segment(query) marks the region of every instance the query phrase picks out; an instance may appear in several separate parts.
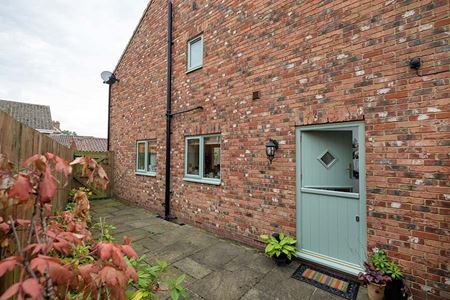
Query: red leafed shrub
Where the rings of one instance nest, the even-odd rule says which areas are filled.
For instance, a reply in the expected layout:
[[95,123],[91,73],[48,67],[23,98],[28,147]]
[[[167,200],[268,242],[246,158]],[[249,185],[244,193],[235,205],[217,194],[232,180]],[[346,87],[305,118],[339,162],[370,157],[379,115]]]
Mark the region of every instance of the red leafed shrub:
[[[93,238],[88,226],[90,205],[86,193],[79,191],[74,196],[75,206],[70,210],[61,212],[57,215],[51,215],[51,201],[56,193],[58,182],[54,175],[56,171],[67,177],[71,172],[73,164],[81,164],[89,182],[97,187],[106,188],[109,180],[103,168],[93,159],[86,157],[78,158],[70,163],[51,153],[44,155],[34,155],[24,162],[24,171],[17,173],[5,156],[0,153],[0,278],[13,271],[19,273],[18,280],[5,291],[0,300],[10,299],[15,296],[19,299],[127,299],[126,291],[129,285],[139,281],[135,262],[138,257],[128,238],[124,238],[123,244],[102,240],[97,241]],[[22,209],[32,209],[32,216],[28,219],[18,219],[14,216]],[[146,291],[137,290],[150,297],[159,285],[153,285]],[[180,286],[176,286],[178,291],[184,291]],[[25,242],[19,236],[27,238]]]

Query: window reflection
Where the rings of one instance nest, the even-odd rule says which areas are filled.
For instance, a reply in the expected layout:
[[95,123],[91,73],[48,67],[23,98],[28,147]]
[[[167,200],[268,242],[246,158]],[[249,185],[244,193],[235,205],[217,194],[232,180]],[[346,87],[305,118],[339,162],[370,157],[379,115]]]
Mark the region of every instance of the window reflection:
[[138,156],[137,161],[138,159],[137,165],[137,169],[140,170],[145,170],[145,143],[138,143]]
[[208,137],[204,138],[204,177],[207,178],[213,178],[220,179],[220,139],[217,135],[213,137]]
[[199,175],[199,158],[200,144],[200,140],[198,139],[189,139],[187,143],[188,144],[187,149],[187,174],[194,175]]
[[148,141],[148,164],[147,171],[150,172],[156,172],[156,141]]

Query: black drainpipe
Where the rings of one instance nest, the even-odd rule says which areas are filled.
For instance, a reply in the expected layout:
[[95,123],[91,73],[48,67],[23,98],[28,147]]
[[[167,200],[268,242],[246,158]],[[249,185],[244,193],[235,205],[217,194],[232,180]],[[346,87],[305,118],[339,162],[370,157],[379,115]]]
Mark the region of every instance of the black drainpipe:
[[171,134],[172,120],[173,116],[174,116],[197,110],[203,110],[203,107],[201,106],[192,107],[182,111],[172,113],[171,108],[172,80],[172,48],[173,44],[172,35],[172,2],[169,0],[168,3],[168,7],[167,48],[168,48],[167,55],[167,75],[166,98],[166,157],[165,180],[165,208],[164,219],[169,221],[177,218],[171,214],[171,197],[170,182],[171,174],[170,170],[171,160]]
[[165,182],[165,212],[164,219],[169,220],[175,219],[171,214],[171,205],[170,200],[171,196],[170,185],[170,179],[171,149],[171,123],[172,119],[171,104],[172,80],[172,16],[172,2],[168,0],[168,16],[167,39],[167,78],[166,101],[166,159]]
[[109,153],[110,149],[110,126],[111,102],[112,84],[109,84],[108,91],[108,115],[107,132],[107,150]]

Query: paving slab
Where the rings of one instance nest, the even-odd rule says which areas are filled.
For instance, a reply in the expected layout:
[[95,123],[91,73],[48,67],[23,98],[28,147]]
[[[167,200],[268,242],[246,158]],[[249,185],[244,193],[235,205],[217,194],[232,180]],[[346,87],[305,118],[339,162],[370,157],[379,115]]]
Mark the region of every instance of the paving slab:
[[[140,246],[147,250],[144,252],[149,252],[149,251],[153,252],[157,249],[161,248],[158,241],[155,240],[150,237],[149,237],[142,239],[134,243],[132,243],[133,247],[136,246]],[[140,253],[138,252],[138,254],[142,254]]]
[[244,300],[283,300],[283,299],[278,297],[274,298],[270,297],[265,293],[257,289],[253,288],[252,288],[242,297],[239,299]]
[[368,298],[368,294],[367,287],[363,286],[360,286],[358,293],[357,300],[367,300]]
[[262,292],[272,299],[276,299],[276,298],[288,300],[293,299],[309,299],[313,294],[316,289],[314,286],[305,283],[292,278],[291,277],[292,273],[296,270],[297,264],[293,263],[291,265],[284,267],[279,267],[275,268],[269,273],[257,284],[255,286],[256,289]]
[[145,228],[155,226],[153,227],[159,226],[160,221],[157,217],[153,216],[149,216],[145,218],[134,219],[128,222],[129,225],[136,228]]
[[162,282],[167,282],[168,279],[174,279],[179,277],[180,275],[185,274],[185,278],[184,283],[185,286],[188,286],[195,282],[197,279],[185,273],[176,267],[174,266],[169,266],[165,273],[164,272],[160,274],[161,276]]
[[187,274],[195,278],[200,279],[208,275],[208,274],[212,272],[208,267],[198,263],[192,259],[188,257],[178,261],[174,264],[177,268],[181,270]]
[[[127,232],[128,232],[133,230],[134,228],[126,224],[114,224],[112,225],[116,228],[113,230],[114,234],[115,234],[122,237],[127,234],[124,233]],[[120,239],[121,241],[121,238]]]
[[338,296],[327,292],[321,289],[316,288],[316,289],[309,299],[312,300],[342,300],[342,298]]
[[151,234],[147,231],[140,229],[132,229],[132,230],[124,232],[121,234],[125,235],[130,238],[132,242],[136,242],[143,239],[151,237]]
[[179,240],[167,246],[159,249],[153,252],[159,259],[164,260],[170,263],[173,263],[184,258],[193,254],[201,249],[197,246],[193,245],[189,240]]
[[94,211],[97,210],[97,211],[102,213],[103,214],[107,213],[108,214],[112,214],[121,210],[117,207],[111,206],[107,206],[105,207],[95,209],[94,207]]
[[232,243],[226,241],[222,241],[218,243],[202,250],[194,254],[191,258],[197,262],[206,265],[215,269],[223,269],[225,265],[233,259],[241,254],[244,254],[245,252],[244,248],[236,245]]
[[224,268],[228,270],[233,271],[240,268],[240,267],[245,266],[250,268],[262,274],[266,274],[276,267],[273,261],[266,256],[262,255],[259,251],[255,250],[245,250],[242,254],[236,257],[226,264]]
[[233,272],[227,270],[223,270],[211,273],[204,278],[193,283],[189,288],[190,289],[202,297],[206,299],[229,300],[240,299],[263,275],[245,267]]

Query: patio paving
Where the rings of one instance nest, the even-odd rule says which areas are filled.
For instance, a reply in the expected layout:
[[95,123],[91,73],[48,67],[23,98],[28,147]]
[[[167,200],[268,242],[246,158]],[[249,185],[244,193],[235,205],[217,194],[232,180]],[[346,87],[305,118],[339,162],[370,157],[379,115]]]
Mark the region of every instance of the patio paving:
[[[158,259],[166,260],[169,264],[168,272],[163,277],[174,277],[182,273],[186,273],[185,287],[188,291],[191,299],[233,300],[238,299],[248,300],[255,299],[271,300],[276,299],[312,299],[337,300],[342,298],[335,296],[313,286],[294,279],[290,277],[298,266],[297,261],[286,267],[277,267],[272,260],[267,257],[259,250],[219,237],[201,229],[186,225],[182,226],[160,219],[152,212],[111,199],[91,201],[91,210],[93,221],[97,222],[99,217],[106,217],[106,223],[114,225],[116,229],[113,233],[118,241],[125,235],[131,238],[134,247],[140,256],[145,254],[147,261],[151,263]],[[361,286],[357,300],[367,299],[367,290]],[[169,299],[167,293],[159,294],[157,299]]]

